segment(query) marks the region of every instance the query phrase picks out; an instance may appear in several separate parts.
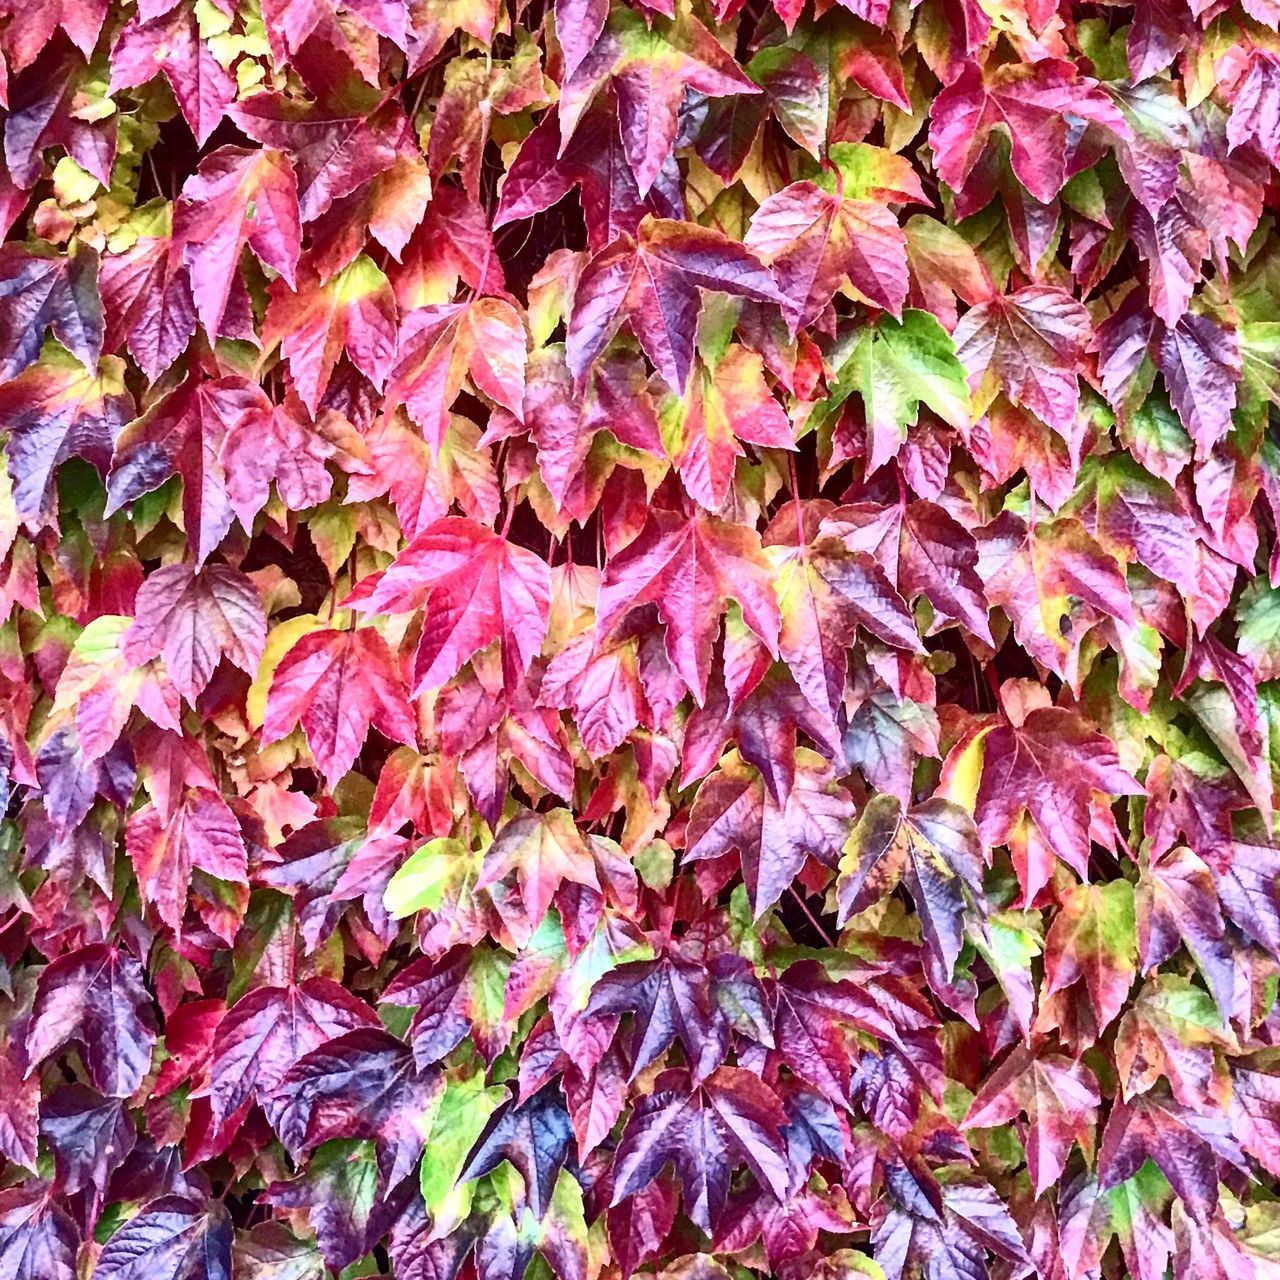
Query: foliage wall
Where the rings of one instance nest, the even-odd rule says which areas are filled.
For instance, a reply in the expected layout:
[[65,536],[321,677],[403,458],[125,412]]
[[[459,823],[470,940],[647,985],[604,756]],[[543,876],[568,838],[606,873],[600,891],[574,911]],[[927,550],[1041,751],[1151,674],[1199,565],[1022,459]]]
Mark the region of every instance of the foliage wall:
[[309,0],[0,0],[0,445],[0,1275],[6,1280],[456,1280],[852,1280],[1274,1279],[1280,1275],[1280,859],[1272,825],[1280,765],[1280,235],[1280,3],[1269,0]]

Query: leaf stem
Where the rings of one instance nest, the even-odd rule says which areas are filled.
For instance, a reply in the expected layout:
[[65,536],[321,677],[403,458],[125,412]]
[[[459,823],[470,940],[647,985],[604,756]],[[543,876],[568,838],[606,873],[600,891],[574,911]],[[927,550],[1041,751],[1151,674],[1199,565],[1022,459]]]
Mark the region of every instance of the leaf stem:
[[799,906],[810,923],[820,936],[827,947],[834,948],[835,943],[821,923],[815,916],[804,899],[798,892],[792,884],[788,890]]

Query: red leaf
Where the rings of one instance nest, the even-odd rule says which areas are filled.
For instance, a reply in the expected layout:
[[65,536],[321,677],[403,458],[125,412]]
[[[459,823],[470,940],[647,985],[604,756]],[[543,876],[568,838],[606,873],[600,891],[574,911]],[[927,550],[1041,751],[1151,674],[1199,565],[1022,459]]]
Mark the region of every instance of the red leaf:
[[210,1097],[215,1117],[223,1123],[253,1099],[274,1111],[285,1102],[271,1098],[291,1068],[311,1050],[351,1030],[381,1026],[369,1006],[328,978],[312,978],[295,985],[258,987],[233,1005],[217,1027],[211,1052]]
[[122,30],[112,50],[111,91],[135,87],[162,73],[172,89],[185,118],[201,147],[205,144],[236,97],[236,82],[217,60],[209,44],[201,39],[195,11],[184,4],[148,22],[137,16]]
[[801,182],[770,196],[754,214],[745,242],[771,264],[783,301],[783,311],[793,332],[817,319],[845,280],[862,300],[900,316],[908,291],[906,240],[894,214],[883,205],[828,191],[812,182]]
[[351,606],[376,615],[424,609],[424,629],[414,662],[414,697],[424,689],[439,687],[458,673],[465,662],[494,641],[500,642],[505,678],[514,685],[539,650],[549,622],[550,584],[548,567],[539,557],[472,521],[448,516],[418,534],[384,572],[362,582],[350,602]]
[[195,371],[176,389],[122,431],[116,439],[108,485],[107,515],[118,511],[177,474],[183,478],[183,521],[199,567],[218,548],[231,526],[234,513],[220,456],[229,433],[238,426],[261,431],[273,412],[265,393],[254,383],[236,376],[212,380]]
[[191,273],[191,287],[197,313],[211,342],[220,335],[243,249],[248,246],[261,262],[277,271],[289,286],[293,285],[300,247],[298,185],[290,159],[279,151],[268,149],[253,151],[225,146],[206,158],[185,185],[175,216],[175,240],[180,242]]
[[967,64],[961,76],[942,91],[933,104],[930,137],[941,179],[956,191],[964,187],[997,124],[1007,128],[1012,145],[1011,163],[1014,173],[1036,199],[1045,204],[1054,198],[1074,169],[1074,147],[1068,115],[1097,123],[1122,137],[1129,131],[1118,109],[1095,80],[1080,75],[1072,63],[1047,58],[1037,62],[1005,64],[987,73],[974,61]]
[[162,919],[180,934],[193,870],[200,870],[217,879],[247,884],[245,844],[233,812],[217,792],[190,788],[166,817],[153,805],[146,805],[130,817],[127,834],[127,849],[144,903],[154,903]]
[[278,340],[300,399],[314,417],[344,350],[353,364],[381,391],[395,359],[397,308],[388,279],[367,255],[361,255],[324,284],[307,266],[297,281],[297,289],[274,286],[262,333],[268,347]]
[[720,618],[730,598],[738,601],[748,626],[771,651],[776,651],[781,617],[772,585],[772,573],[755,532],[700,513],[686,519],[672,512],[654,510],[638,538],[608,562],[597,605],[597,637],[603,642],[631,609],[653,602],[666,629],[666,653],[700,706],[705,702],[712,647]]
[[263,727],[263,743],[278,741],[300,722],[317,765],[332,788],[350,770],[372,726],[391,739],[411,745],[416,741],[416,721],[393,657],[381,635],[370,627],[348,632],[320,631],[304,635],[283,658],[273,676]]
[[1008,1123],[1020,1114],[1026,1114],[1030,1126],[1026,1146],[1028,1166],[1037,1195],[1059,1179],[1073,1144],[1078,1142],[1088,1157],[1093,1152],[1095,1119],[1100,1102],[1095,1079],[1087,1067],[1060,1055],[1034,1056],[1021,1045],[985,1081],[982,1088],[974,1098],[964,1122],[964,1127],[995,1127]]
[[1092,328],[1087,310],[1062,289],[1032,285],[1007,296],[998,296],[970,309],[959,321],[954,336],[957,354],[966,367],[979,411],[989,405],[998,391],[1037,415],[1062,435],[1070,440],[1079,396],[1078,377]]

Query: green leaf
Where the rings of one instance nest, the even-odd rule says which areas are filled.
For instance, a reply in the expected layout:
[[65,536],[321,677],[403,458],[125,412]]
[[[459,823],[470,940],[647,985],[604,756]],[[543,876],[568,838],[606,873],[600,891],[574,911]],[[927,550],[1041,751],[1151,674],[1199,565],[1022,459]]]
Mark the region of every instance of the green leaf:
[[421,1167],[421,1189],[428,1211],[434,1219],[442,1217],[449,1206],[465,1161],[492,1114],[508,1096],[506,1089],[500,1086],[487,1087],[480,1073],[468,1079],[449,1081],[427,1140],[426,1152]]
[[822,411],[828,417],[854,391],[863,398],[870,447],[866,468],[868,475],[895,456],[907,437],[907,429],[917,423],[920,406],[924,404],[947,423],[960,429],[969,426],[971,405],[965,370],[957,356],[954,343],[937,318],[927,311],[906,309],[901,322],[886,314],[862,331],[840,372],[833,396]]
[[472,861],[479,868],[479,857],[458,840],[438,837],[417,850],[394,874],[384,890],[383,903],[388,912],[397,919],[425,910],[434,911],[440,907],[447,887],[456,876],[460,868]]

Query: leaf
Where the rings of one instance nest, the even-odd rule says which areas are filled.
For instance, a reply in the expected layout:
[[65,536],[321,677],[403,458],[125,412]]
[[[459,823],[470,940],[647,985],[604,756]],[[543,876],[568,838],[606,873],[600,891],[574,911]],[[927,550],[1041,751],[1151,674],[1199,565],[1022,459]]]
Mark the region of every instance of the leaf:
[[49,1199],[46,1187],[36,1186],[12,1186],[0,1192],[0,1262],[4,1263],[15,1280],[76,1280],[75,1258],[80,1236],[71,1217]]
[[101,300],[105,323],[104,348],[117,352],[123,342],[147,379],[153,383],[183,354],[196,330],[197,319],[189,269],[183,259],[182,247],[169,234],[142,236],[127,250],[104,257],[100,270]]
[[971,308],[960,320],[953,337],[958,358],[967,370],[976,412],[984,412],[998,392],[1037,415],[1062,436],[1071,438],[1079,396],[1078,379],[1092,327],[1087,310],[1064,290],[1055,287],[1031,285],[1008,295],[1000,295]]
[[1147,1158],[1157,1165],[1194,1219],[1205,1220],[1218,1203],[1218,1158],[1239,1162],[1238,1150],[1228,1133],[1225,1121],[1188,1111],[1171,1100],[1142,1096],[1130,1103],[1117,1099],[1107,1122],[1098,1156],[1099,1185],[1104,1191],[1133,1176]]
[[22,1063],[15,1061],[17,1054],[6,1054],[0,1060],[0,1129],[0,1155],[13,1164],[30,1169],[36,1168],[38,1157],[39,1117],[41,1106],[40,1078],[37,1073],[23,1079]]
[[[982,769],[974,817],[985,845],[1004,845],[1010,838],[1023,811],[1030,815],[1051,850],[1070,865],[1082,864],[1089,850],[1089,803],[1093,791],[1114,795],[1139,794],[1139,784],[1121,768],[1112,742],[1093,730],[1073,711],[1043,705],[1030,710],[1020,723],[1006,722],[990,729],[981,737]],[[962,754],[957,747],[944,769],[960,766]]]
[[1208,866],[1189,849],[1178,846],[1153,859],[1140,876],[1136,890],[1136,901],[1139,950],[1143,971],[1148,972],[1170,959],[1180,944],[1185,946],[1203,973],[1225,1020],[1233,1006],[1235,975],[1226,940],[1216,885]]
[[1220,1018],[1211,996],[1181,977],[1164,973],[1146,983],[1131,1009],[1123,1016],[1116,1040],[1117,1066],[1126,1098],[1149,1091],[1163,1075],[1179,1103],[1196,1108],[1211,1107],[1224,1083],[1215,1061],[1215,1048],[1234,1048],[1233,1037],[1222,1032]]
[[84,1085],[65,1085],[54,1091],[41,1105],[40,1133],[52,1150],[58,1184],[68,1195],[84,1189],[92,1189],[95,1210],[104,1196],[111,1176],[129,1156],[135,1146],[136,1132],[132,1117],[121,1099],[106,1098]]
[[779,652],[790,667],[801,690],[815,709],[834,718],[844,695],[848,651],[859,627],[886,644],[914,651],[920,644],[911,613],[880,564],[865,550],[850,547],[839,536],[838,514],[832,513],[832,526],[820,527],[817,540],[790,544],[795,531],[771,544],[770,551],[778,568],[777,589],[781,612]]
[[[657,455],[664,453],[659,427],[658,414],[647,386],[647,375],[639,358],[601,358],[592,366],[584,392],[576,390],[560,343],[531,352],[526,372],[523,412],[524,423],[536,448],[540,476],[558,510],[565,510],[573,485],[584,472],[600,431],[608,431],[622,444]],[[744,369],[745,381],[750,381],[752,372]]]
[[468,1156],[478,1141],[492,1114],[505,1100],[505,1091],[499,1087],[486,1087],[482,1076],[477,1075],[465,1079],[447,1080],[428,1137],[430,1158],[422,1162],[420,1185],[427,1212],[437,1219],[443,1214],[456,1187]]
[[125,845],[134,869],[143,903],[154,903],[162,919],[177,933],[181,932],[193,870],[199,870],[218,879],[246,885],[247,881],[246,850],[241,830],[230,808],[217,792],[189,787],[167,816],[152,804],[137,810],[129,820]]
[[386,1190],[396,1186],[419,1162],[444,1091],[444,1081],[439,1071],[418,1072],[408,1045],[385,1032],[371,1027],[349,1031],[308,1052],[291,1067],[274,1091],[283,1102],[275,1125],[285,1145],[298,1159],[318,1144],[340,1137],[372,1139],[376,1145],[379,1175]]
[[563,884],[572,883],[599,891],[601,887],[594,858],[567,809],[557,808],[543,815],[529,811],[518,814],[502,827],[485,855],[476,889],[483,889],[497,883],[514,871],[531,929],[536,929],[547,912],[552,899]]
[[772,573],[755,532],[699,513],[685,519],[671,512],[654,509],[637,539],[609,560],[597,599],[597,640],[606,640],[630,610],[653,602],[665,627],[666,654],[700,706],[705,703],[712,648],[719,621],[730,598],[738,601],[747,625],[771,651],[776,649],[781,617],[772,587]]
[[43,46],[53,38],[57,29],[61,28],[74,46],[87,58],[91,56],[106,16],[107,5],[104,0],[55,0],[55,2],[28,16],[31,20],[13,33],[11,40],[11,55],[15,68],[24,68],[30,64]]
[[[1090,1001],[1091,1013],[1100,1032],[1118,1016],[1135,978],[1137,949],[1133,886],[1121,880],[1099,885],[1078,885],[1066,892],[1046,939],[1044,995],[1051,995],[1082,981]],[[1042,1005],[1040,1020],[1046,1021],[1046,1006]]]
[[73,1041],[79,1048],[90,1081],[99,1092],[112,1097],[129,1097],[138,1087],[150,1066],[156,1037],[154,1017],[140,964],[132,957],[105,943],[96,943],[61,956],[41,971],[24,1046],[28,1063],[34,1067]]
[[936,632],[951,622],[958,622],[979,639],[989,641],[991,637],[985,588],[979,573],[981,557],[973,537],[937,503],[918,501],[908,505],[904,511],[898,563],[899,589],[908,600],[922,594],[931,604],[935,619],[930,631]]
[[135,16],[118,36],[112,51],[111,92],[144,84],[158,73],[164,75],[198,144],[205,145],[236,96],[236,83],[215,56],[211,45],[201,40],[196,10],[183,5],[147,22]]
[[754,1075],[737,1067],[721,1067],[699,1086],[691,1088],[686,1075],[678,1070],[662,1073],[653,1090],[636,1106],[616,1154],[612,1204],[617,1204],[650,1184],[668,1161],[672,1162],[682,1189],[685,1210],[693,1222],[709,1234],[725,1209],[731,1171],[744,1162],[762,1184],[781,1196],[787,1185],[786,1160],[779,1131],[786,1117],[775,1095]]
[[646,216],[634,237],[624,233],[591,259],[578,283],[567,335],[567,357],[570,370],[580,382],[625,321],[669,387],[683,395],[694,356],[694,333],[701,308],[701,289],[768,302],[779,297],[772,277],[747,248],[719,232],[686,223]]
[[235,376],[214,380],[193,373],[180,386],[120,432],[116,440],[108,486],[107,515],[117,512],[177,474],[183,478],[183,521],[199,567],[218,548],[231,526],[234,511],[228,495],[228,480],[219,457],[228,434],[239,426],[258,431],[271,415],[271,405],[260,388],[249,380]]
[[865,467],[869,476],[897,454],[908,435],[908,428],[916,426],[922,403],[949,424],[962,430],[969,426],[970,400],[965,370],[948,333],[930,313],[909,308],[903,311],[901,321],[884,315],[872,326],[865,328],[839,372],[839,382],[831,403],[838,403],[853,390],[862,398],[871,447]]
[[526,337],[522,321],[514,308],[504,299],[481,297],[466,303],[451,303],[419,309],[408,318],[400,331],[398,355],[387,391],[389,404],[404,404],[412,420],[422,429],[435,457],[439,457],[450,423],[449,413],[468,375],[476,389],[521,418],[525,391]]
[[1197,456],[1204,457],[1231,430],[1231,410],[1235,407],[1241,368],[1241,355],[1236,332],[1209,315],[1187,313],[1175,326],[1165,332],[1157,350],[1157,360],[1169,392],[1169,399],[1183,425],[1196,444]]
[[984,72],[977,63],[969,63],[960,76],[943,90],[933,104],[930,143],[937,158],[939,178],[957,191],[963,187],[987,146],[992,129],[1002,125],[1010,137],[1012,171],[1036,200],[1046,204],[1058,195],[1068,175],[1070,117],[1097,122],[1118,136],[1127,136],[1128,129],[1121,114],[1094,79],[1080,76],[1072,63],[1046,58],[1032,63],[1012,63]]
[[292,288],[298,263],[301,235],[297,179],[288,155],[270,148],[255,151],[225,146],[204,159],[196,173],[183,187],[182,198],[175,213],[175,237],[181,244],[191,278],[191,291],[200,321],[211,341],[220,336],[243,250],[247,246],[264,265],[273,268]]
[[124,637],[123,651],[127,660],[135,665],[160,656],[177,690],[193,704],[208,684],[221,658],[252,675],[262,656],[266,627],[257,591],[247,577],[225,565],[213,562],[198,571],[186,563],[167,566],[152,573],[138,593],[136,621]]
[[449,1055],[469,1034],[486,1061],[493,1062],[510,1041],[512,1029],[505,1020],[505,990],[510,974],[510,960],[505,954],[485,947],[456,946],[437,958],[422,957],[400,971],[382,993],[387,1003],[418,1008],[409,1031],[417,1066],[423,1070]]
[[309,269],[304,268],[295,288],[274,288],[264,323],[263,340],[269,346],[279,341],[298,395],[311,414],[316,414],[342,352],[381,391],[392,366],[396,351],[397,308],[387,276],[364,254],[323,284]]
[[720,358],[692,379],[683,400],[671,403],[661,420],[668,451],[690,496],[708,510],[719,511],[727,500],[734,478],[736,460],[744,455],[740,440],[757,446],[794,449],[791,423],[764,381],[762,358],[740,346],[731,346]]
[[37,753],[35,763],[36,777],[43,795],[45,811],[56,829],[66,834],[84,822],[97,794],[123,808],[132,796],[136,777],[132,753],[127,744],[93,760],[88,759],[69,724],[64,723],[49,735]]
[[507,1160],[523,1179],[525,1203],[536,1221],[541,1221],[550,1205],[557,1177],[567,1161],[573,1136],[568,1116],[554,1088],[546,1087],[522,1104],[512,1100],[495,1113],[469,1157],[459,1177],[463,1183],[491,1172]]
[[[296,174],[299,217],[304,225],[321,217],[336,200],[352,194],[396,163],[395,140],[403,127],[403,116],[392,103],[370,112],[352,105],[306,102],[280,94],[262,93],[232,107],[229,114],[244,133],[267,149],[282,152],[288,157]],[[291,273],[277,267],[288,280]]]
[[0,330],[0,379],[10,381],[38,359],[47,333],[51,330],[62,346],[76,356],[90,375],[96,373],[103,346],[103,307],[99,292],[99,256],[91,249],[83,248],[65,255],[39,254],[15,245],[6,245],[0,253],[0,297],[7,301],[5,319]]
[[480,431],[466,419],[453,414],[438,457],[434,459],[429,445],[401,414],[382,418],[365,439],[369,454],[371,476],[355,475],[348,480],[347,495],[352,502],[388,492],[405,536],[413,537],[445,514],[456,500],[468,516],[480,522],[493,521],[499,509],[498,488],[490,450],[479,447]]
[[500,643],[504,673],[513,685],[539,650],[548,625],[550,602],[549,570],[544,560],[467,518],[444,517],[419,533],[384,572],[360,584],[350,606],[376,615],[425,609],[423,635],[414,660],[414,697],[424,688],[437,688],[456,675],[466,661],[495,641]]
[[304,1212],[317,1239],[326,1264],[333,1270],[339,1270],[362,1258],[387,1231],[396,1218],[401,1204],[378,1196],[378,1173],[372,1149],[355,1142],[333,1142],[322,1147],[312,1158],[303,1176],[290,1182],[273,1182],[262,1195],[264,1203]]
[[1196,535],[1193,522],[1172,486],[1148,474],[1131,459],[1119,453],[1098,466],[1087,461],[1079,478],[1077,495],[1068,509],[1079,516],[1104,549],[1127,563],[1136,562],[1161,577],[1193,593],[1197,590],[1194,571]]
[[145,1275],[170,1280],[230,1280],[233,1231],[227,1210],[218,1202],[206,1207],[178,1197],[167,1197],[154,1202],[118,1230],[106,1244],[93,1274],[106,1280],[141,1280]]
[[874,992],[851,980],[832,980],[815,960],[800,960],[771,984],[776,1011],[774,1038],[779,1045],[785,1045],[796,1075],[817,1089],[832,1105],[848,1110],[852,1062],[857,1043],[851,1032],[862,1032],[878,1040],[897,1041],[898,1035],[894,1020],[882,1006]]
[[854,809],[848,793],[835,783],[832,769],[810,752],[798,753],[795,782],[784,802],[774,797],[754,768],[731,760],[701,786],[689,818],[687,860],[699,861],[738,851],[750,900],[757,918],[777,902],[812,856],[829,866],[834,865],[849,831]]
[[254,1227],[247,1233],[238,1234],[233,1249],[233,1275],[238,1278],[243,1276],[250,1280],[324,1280],[326,1272],[322,1256],[314,1243],[295,1238],[280,1223],[268,1222]]
[[846,280],[857,298],[901,317],[908,290],[906,240],[894,214],[882,204],[844,196],[842,185],[833,191],[808,181],[790,185],[764,201],[754,215],[744,243],[763,257],[771,267],[783,299],[783,313],[792,331],[814,322]]
[[1026,650],[1065,679],[1075,681],[1080,645],[1092,627],[1110,617],[1127,628],[1135,623],[1132,601],[1121,565],[1074,519],[1038,521],[1033,528],[1011,512],[1006,512],[977,533],[979,549],[978,575],[983,579],[989,601],[1004,610],[1014,624],[1015,635]]
[[330,458],[355,479],[372,472],[366,440],[339,412],[323,410],[313,423],[295,401],[273,407],[270,415],[248,414],[240,416],[228,429],[220,450],[220,461],[227,478],[227,498],[246,532],[252,533],[254,518],[268,503],[273,481],[280,499],[292,511],[323,505],[333,491],[333,478],[324,465]]
[[97,371],[87,372],[75,356],[53,347],[15,379],[0,386],[0,426],[8,431],[8,471],[13,480],[12,500],[18,515],[29,522],[47,521],[56,511],[55,473],[71,457],[82,457],[101,473],[107,472],[114,444],[133,412],[133,401],[124,385],[124,364],[114,357],[104,357]]
[[30,51],[41,54],[9,90],[8,113],[4,130],[4,157],[10,179],[26,192],[43,176],[44,150],[55,147],[63,147],[74,162],[107,187],[118,144],[114,120],[84,119],[83,114],[96,115],[92,109],[85,114],[78,100],[81,94],[91,96],[90,67],[86,59],[56,40],[43,49]]
[[[990,1185],[975,1180],[949,1182],[940,1187],[937,1207],[921,1194],[917,1202],[904,1205],[896,1201],[889,1202],[872,1231],[872,1242],[888,1280],[899,1280],[909,1266],[919,1265],[933,1277],[987,1276],[987,1250],[1006,1262],[1026,1264],[1028,1258],[1016,1225]],[[898,1183],[906,1182],[909,1175],[904,1175]]]
[[585,1014],[588,1018],[631,1011],[635,1016],[635,1034],[632,1049],[630,1080],[658,1060],[678,1037],[688,1062],[693,1064],[696,1083],[722,1062],[725,1045],[717,1027],[716,992],[706,966],[689,961],[671,949],[654,960],[623,964],[594,985]]
[[635,236],[646,213],[661,218],[679,219],[684,211],[674,158],[667,161],[646,193],[641,193],[625,155],[614,112],[599,104],[589,109],[564,140],[558,114],[548,113],[525,140],[508,170],[493,223],[495,231],[511,222],[527,219],[552,207],[575,187],[579,189],[591,250],[598,253],[622,234]]
[[261,985],[232,1006],[215,1031],[211,1052],[210,1099],[215,1116],[222,1122],[238,1113],[253,1098],[265,1104],[294,1065],[312,1049],[347,1032],[380,1024],[368,1006],[330,979],[315,977],[285,987]]
[[304,49],[309,38],[315,37],[345,51],[358,51],[370,35],[376,50],[378,34],[403,49],[407,40],[405,15],[397,6],[374,3],[355,3],[341,7],[335,3],[298,3],[294,0],[267,0],[264,11],[273,59],[279,64],[285,64]]
[[1026,1145],[1028,1167],[1037,1195],[1060,1178],[1073,1143],[1078,1143],[1088,1157],[1092,1154],[1095,1138],[1095,1122],[1100,1100],[1096,1082],[1089,1067],[1058,1054],[1035,1057],[1025,1046],[1018,1046],[986,1079],[975,1096],[964,1121],[964,1127],[994,1128],[1025,1114],[1030,1127]]
[[660,19],[653,28],[637,14],[622,10],[613,14],[600,37],[564,82],[558,115],[565,145],[585,107],[610,77],[616,94],[619,135],[640,195],[650,191],[676,140],[679,107],[687,87],[711,98],[760,92],[697,19],[682,12],[673,25]]
[[972,904],[985,907],[982,879],[985,861],[979,835],[968,812],[946,800],[933,799],[906,812],[898,798],[881,795],[869,801],[845,846],[836,887],[841,925],[904,881],[916,906],[926,943],[948,979],[952,978],[963,941],[964,919]]
[[300,723],[321,772],[332,788],[349,771],[373,726],[390,739],[412,745],[416,742],[416,722],[392,654],[381,635],[370,627],[347,632],[315,631],[301,637],[276,667],[269,692],[262,732],[264,744],[280,740]]

